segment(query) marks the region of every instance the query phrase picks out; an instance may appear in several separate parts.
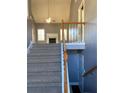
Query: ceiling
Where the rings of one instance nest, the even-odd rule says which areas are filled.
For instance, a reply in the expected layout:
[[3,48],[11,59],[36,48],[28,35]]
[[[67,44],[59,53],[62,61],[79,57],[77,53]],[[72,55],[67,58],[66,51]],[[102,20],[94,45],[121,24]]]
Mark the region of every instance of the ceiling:
[[[48,17],[48,13],[50,18],[51,17],[52,18],[52,22],[56,23],[60,23],[63,18],[64,21],[68,21],[69,19],[70,12],[70,8],[71,0],[31,0],[31,6],[32,14],[36,23],[43,23],[47,21],[45,21]],[[48,12],[49,9],[49,14]]]

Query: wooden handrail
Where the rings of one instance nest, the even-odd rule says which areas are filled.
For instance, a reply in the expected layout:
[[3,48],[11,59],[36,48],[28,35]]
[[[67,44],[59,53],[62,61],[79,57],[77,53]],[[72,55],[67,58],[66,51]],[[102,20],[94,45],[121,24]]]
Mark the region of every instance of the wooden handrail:
[[63,24],[85,24],[85,22],[63,22]]
[[67,63],[68,55],[66,50],[64,50],[64,93],[68,93],[68,86],[67,73],[68,73],[67,70],[68,72],[67,67]]
[[68,74],[67,70],[68,72],[67,64],[68,54],[67,53],[65,41],[64,30],[64,21],[62,19],[62,38],[63,40],[62,39],[63,43],[64,57],[64,93],[68,93],[68,88],[69,90],[68,83],[68,75],[66,74]]
[[90,74],[97,69],[97,65],[94,66],[88,70],[83,74],[83,77],[88,76],[86,75]]

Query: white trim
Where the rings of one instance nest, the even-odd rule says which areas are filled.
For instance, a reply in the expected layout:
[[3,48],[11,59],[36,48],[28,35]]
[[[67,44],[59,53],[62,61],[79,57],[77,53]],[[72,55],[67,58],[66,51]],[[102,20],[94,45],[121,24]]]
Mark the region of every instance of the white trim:
[[61,68],[62,74],[61,72],[62,78],[62,93],[64,93],[64,56],[63,47],[63,43],[61,43]]
[[[85,0],[82,0],[80,6],[78,8],[78,21],[81,22],[82,22],[81,16],[83,15],[81,15],[82,13],[81,9],[83,5],[83,10],[84,16],[83,20],[85,23]],[[84,41],[84,26],[86,25],[83,25],[82,30],[82,39],[81,37],[82,40],[80,41]]]
[[81,49],[81,50],[85,49],[85,42],[78,43],[74,42],[72,43],[66,43],[66,49],[69,50]]
[[46,43],[49,43],[49,38],[56,38],[56,43],[58,43],[58,33],[47,33],[46,36]]
[[30,43],[27,49],[27,54],[31,53],[30,52],[30,50],[32,47],[33,42],[31,40]]
[[[64,28],[64,38],[67,42],[68,32],[67,34],[67,30],[68,29]],[[62,34],[62,29],[60,29],[60,41],[64,40],[63,39]]]
[[68,86],[68,93],[70,93],[70,87],[69,78],[68,67],[68,62],[66,62],[67,74],[67,80],[68,84],[67,82]]

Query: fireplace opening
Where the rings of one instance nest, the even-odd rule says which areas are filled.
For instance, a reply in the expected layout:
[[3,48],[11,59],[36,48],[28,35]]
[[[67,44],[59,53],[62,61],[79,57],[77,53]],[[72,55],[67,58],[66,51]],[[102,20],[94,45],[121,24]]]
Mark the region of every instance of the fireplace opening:
[[56,38],[49,38],[49,43],[56,43]]

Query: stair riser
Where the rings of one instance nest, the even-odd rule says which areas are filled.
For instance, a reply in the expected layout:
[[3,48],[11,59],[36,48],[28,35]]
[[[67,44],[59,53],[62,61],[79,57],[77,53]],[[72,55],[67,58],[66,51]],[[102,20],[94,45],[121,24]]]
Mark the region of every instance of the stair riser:
[[38,43],[36,44],[36,43],[32,45],[36,45],[47,46],[60,46],[60,43],[55,43],[57,44],[53,43],[48,43],[50,44],[46,43],[42,44],[44,43]]
[[35,64],[40,63],[52,63],[56,62],[60,63],[60,59],[53,59],[49,60],[45,59],[44,60],[40,60],[34,59],[36,60],[28,60],[28,63],[33,63],[31,64],[35,63],[33,64],[37,63]]
[[61,87],[55,86],[57,87],[32,87],[27,89],[27,93],[61,93]]
[[44,72],[32,73],[28,73],[27,77],[34,76],[60,76],[61,74],[61,72],[59,71],[52,72],[48,71],[50,72]]
[[59,45],[51,44],[43,44],[45,45],[41,44],[35,45],[33,43],[32,47],[60,47],[60,43]]
[[27,59],[37,59],[41,60],[44,59],[42,60],[47,59],[49,60],[54,59],[58,59],[59,58],[60,60],[60,56],[59,55],[55,56],[57,55],[53,55],[51,56],[27,56]]
[[58,60],[28,60],[28,64],[33,64],[46,63],[62,63]]
[[29,54],[28,57],[31,56],[35,57],[36,55],[36,57],[39,56],[57,56],[61,54],[59,53],[31,53],[33,54]]
[[35,53],[61,53],[61,51],[59,50],[30,50],[30,54]]
[[35,58],[33,57],[39,58],[37,57],[43,58],[47,58],[52,57],[50,58],[54,57],[55,58],[60,57],[60,55],[54,54],[48,54],[50,55],[47,54],[45,55],[29,55],[26,57],[30,57]]
[[32,76],[28,77],[27,83],[28,82],[46,82],[44,83],[51,82],[61,82],[61,78],[59,76],[61,75],[55,76],[41,76],[37,75],[39,76]]
[[60,64],[62,63],[51,63],[53,64],[49,63],[48,64],[44,63],[46,64],[28,64],[27,69],[28,67],[27,71],[28,69],[28,72],[36,72],[39,71],[37,72],[42,71],[60,71],[61,69]]
[[31,48],[36,49],[60,49],[60,47],[56,47],[55,45],[55,47],[45,46],[40,46],[34,47],[34,46]]
[[53,60],[56,61],[60,61],[61,58],[60,57],[56,57],[52,56],[54,57],[28,57],[27,60],[30,61],[43,61],[44,62],[48,60],[49,61]]
[[26,84],[28,85],[26,86],[31,87],[42,87],[47,86],[47,87],[60,86],[61,87],[62,86],[61,82],[48,83],[35,82],[30,82]]

